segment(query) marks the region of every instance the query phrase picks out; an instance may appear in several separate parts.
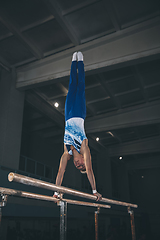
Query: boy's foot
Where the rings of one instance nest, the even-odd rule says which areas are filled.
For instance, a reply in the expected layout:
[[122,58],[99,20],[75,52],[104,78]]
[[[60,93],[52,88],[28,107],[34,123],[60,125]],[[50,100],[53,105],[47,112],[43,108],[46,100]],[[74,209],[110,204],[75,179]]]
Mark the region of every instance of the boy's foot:
[[73,52],[72,61],[77,61],[77,52],[75,52],[74,54]]
[[78,61],[83,61],[83,54],[80,52],[78,52],[77,55]]

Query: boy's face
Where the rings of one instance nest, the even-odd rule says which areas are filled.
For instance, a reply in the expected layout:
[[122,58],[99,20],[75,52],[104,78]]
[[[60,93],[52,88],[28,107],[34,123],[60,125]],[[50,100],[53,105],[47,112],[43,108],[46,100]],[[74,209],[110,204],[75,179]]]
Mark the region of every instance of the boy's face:
[[84,158],[82,154],[78,154],[78,156],[74,157],[73,161],[75,166],[78,170],[84,171],[86,169],[84,161]]

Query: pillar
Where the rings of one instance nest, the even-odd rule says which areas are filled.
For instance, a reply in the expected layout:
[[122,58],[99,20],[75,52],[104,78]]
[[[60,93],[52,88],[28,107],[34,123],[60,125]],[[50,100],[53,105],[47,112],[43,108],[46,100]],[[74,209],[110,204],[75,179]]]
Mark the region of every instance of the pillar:
[[0,165],[3,166],[15,169],[18,169],[19,165],[20,150],[23,115],[24,99],[24,92],[21,92],[17,90],[15,86],[16,84],[16,73],[14,67],[11,72],[8,72],[4,70],[1,71],[0,76]]

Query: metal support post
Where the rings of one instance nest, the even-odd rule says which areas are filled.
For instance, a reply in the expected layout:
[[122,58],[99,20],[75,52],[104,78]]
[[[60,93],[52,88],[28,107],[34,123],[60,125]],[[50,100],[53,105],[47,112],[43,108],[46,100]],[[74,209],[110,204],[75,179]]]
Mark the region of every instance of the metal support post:
[[8,195],[2,194],[1,193],[1,197],[0,208],[0,226],[1,226],[2,212],[2,207],[6,206]]
[[0,207],[0,225],[1,227],[1,222],[2,214],[1,205]]
[[67,228],[67,202],[63,201],[61,201],[57,204],[60,206],[60,240],[66,240]]
[[95,211],[95,240],[98,240],[98,215],[100,211],[100,209],[98,206],[97,211]]
[[134,216],[134,211],[129,208],[131,207],[128,207],[128,212],[130,215],[131,228],[132,236],[132,240],[136,240],[135,229]]

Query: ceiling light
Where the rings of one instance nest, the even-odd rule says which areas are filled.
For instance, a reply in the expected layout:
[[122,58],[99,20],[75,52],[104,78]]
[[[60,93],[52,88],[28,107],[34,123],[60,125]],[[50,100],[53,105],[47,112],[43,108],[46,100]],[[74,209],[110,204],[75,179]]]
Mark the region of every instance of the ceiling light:
[[96,141],[99,141],[99,137],[98,138],[97,136]]
[[55,104],[54,102],[54,105],[57,109],[59,105],[59,104],[57,101]]
[[122,156],[120,156],[119,159],[122,160]]
[[113,138],[114,136],[114,134],[112,132],[108,131],[107,133],[111,135]]
[[144,178],[144,176],[141,177]]

